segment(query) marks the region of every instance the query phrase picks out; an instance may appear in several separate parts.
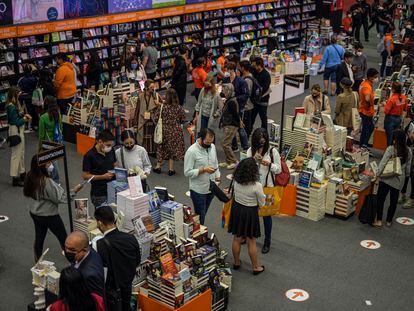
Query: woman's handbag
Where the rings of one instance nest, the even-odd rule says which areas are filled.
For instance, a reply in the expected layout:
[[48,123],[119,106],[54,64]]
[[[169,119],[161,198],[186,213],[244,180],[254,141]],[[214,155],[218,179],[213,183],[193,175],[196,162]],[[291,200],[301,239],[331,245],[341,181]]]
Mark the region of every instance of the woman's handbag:
[[[20,128],[14,125],[10,125],[9,132],[9,134],[6,140],[8,143],[11,148],[20,144],[22,140],[19,134],[20,132]],[[10,134],[11,132],[11,136]]]
[[361,123],[361,118],[358,109],[358,96],[355,91],[354,93],[353,91],[354,98],[356,103],[352,109],[352,125],[354,133],[358,133],[360,129]]
[[388,161],[385,166],[383,171],[380,176],[383,177],[388,178],[392,177],[401,176],[402,174],[401,160],[400,159],[398,156],[395,156],[388,160]]
[[163,141],[163,137],[162,120],[162,115],[163,105],[161,105],[160,111],[160,115],[156,126],[154,132],[154,142],[157,144],[161,144]]
[[226,229],[228,228],[229,220],[230,220],[231,210],[233,203],[234,199],[234,195],[233,180],[232,180],[229,187],[229,191],[231,194],[231,196],[227,198],[229,199],[228,202],[224,203],[223,206],[221,215],[222,217],[222,227]]
[[377,199],[377,195],[374,193],[375,183],[371,184],[371,193],[365,197],[363,205],[360,210],[359,213],[358,217],[360,222],[364,224],[370,224],[370,225],[374,223],[377,211],[377,206],[378,204]]
[[267,175],[266,178],[266,183],[263,189],[263,191],[266,197],[265,204],[265,205],[259,208],[259,217],[273,216],[279,214],[280,210],[280,203],[282,199],[283,193],[283,187],[279,186],[268,187],[267,182],[269,174],[270,174],[274,185],[276,185],[275,180],[273,174],[272,175],[270,171],[270,167],[269,165],[269,170]]
[[223,192],[223,191],[214,181],[210,180],[210,185],[209,189],[212,194],[220,201],[224,203],[228,203],[230,200],[230,199],[227,194]]

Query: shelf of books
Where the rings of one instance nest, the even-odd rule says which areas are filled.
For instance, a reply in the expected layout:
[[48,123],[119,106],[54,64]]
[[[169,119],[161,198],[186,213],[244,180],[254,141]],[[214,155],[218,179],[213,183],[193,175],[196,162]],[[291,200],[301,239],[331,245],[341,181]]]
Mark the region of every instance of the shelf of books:
[[213,48],[213,56],[218,57],[218,47],[228,47],[231,53],[239,53],[245,48],[256,46],[262,49],[266,47],[269,26],[271,21],[278,34],[279,48],[283,50],[298,48],[307,22],[314,19],[316,5],[314,0],[272,0],[227,0],[169,8],[163,8],[144,11],[73,20],[36,24],[34,28],[27,25],[8,27],[0,27],[0,75],[0,100],[6,86],[2,89],[2,82],[6,80],[12,83],[16,83],[23,70],[23,65],[27,63],[39,65],[56,65],[54,58],[57,53],[66,53],[80,69],[83,84],[86,84],[86,71],[91,53],[96,52],[103,62],[104,76],[107,81],[112,76],[116,76],[125,63],[123,59],[125,54],[125,42],[130,39],[142,41],[150,37],[159,50],[160,59],[157,78],[161,85],[170,78],[173,70],[173,59],[177,46],[182,43],[191,44],[193,34],[200,34],[204,40],[204,44]]

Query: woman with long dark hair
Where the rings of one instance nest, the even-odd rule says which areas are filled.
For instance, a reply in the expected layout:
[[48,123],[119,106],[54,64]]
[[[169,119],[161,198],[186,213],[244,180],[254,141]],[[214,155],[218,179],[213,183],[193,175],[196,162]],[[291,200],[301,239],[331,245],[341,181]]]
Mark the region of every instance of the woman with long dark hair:
[[[51,162],[45,165],[38,166],[38,155],[33,155],[31,162],[31,170],[28,172],[24,182],[23,195],[31,199],[30,214],[35,226],[35,235],[34,250],[36,263],[42,254],[44,242],[48,229],[57,237],[61,246],[64,251],[65,241],[67,234],[63,222],[59,214],[58,207],[60,203],[66,203],[66,195],[64,189],[49,177],[51,170],[50,168]],[[71,191],[71,198],[82,188],[79,184]]]
[[48,96],[56,96],[56,91],[53,84],[53,74],[51,70],[49,68],[45,67],[46,68],[42,68],[39,72],[39,76],[38,85],[42,90],[43,98],[45,98]]
[[103,68],[101,60],[99,57],[98,53],[95,51],[91,51],[86,74],[87,74],[87,82],[88,88],[92,88],[93,87],[95,91],[99,91],[100,79],[101,73],[103,72]]
[[103,299],[101,296],[90,292],[80,271],[73,267],[70,266],[65,268],[61,271],[59,283],[59,299],[50,306],[50,311],[104,311],[105,309]]
[[[277,148],[271,147],[270,148],[269,137],[267,130],[263,128],[258,128],[252,133],[251,146],[247,152],[247,157],[253,157],[259,169],[260,183],[264,186],[273,187],[274,185],[272,175],[280,174],[282,169],[281,170],[280,156]],[[262,253],[264,254],[270,251],[272,228],[272,216],[264,216],[263,220],[265,235],[264,246],[263,244]]]
[[[44,105],[47,112],[43,114],[40,118],[39,123],[39,149],[41,149],[41,145],[42,141],[48,141],[52,142],[61,143],[63,138],[62,131],[63,133],[63,127],[62,120],[59,108],[57,104],[56,98],[52,96],[46,96],[44,100]],[[52,163],[53,171],[51,175],[52,179],[59,184],[59,175],[57,165],[57,161]]]
[[230,190],[233,194],[233,206],[232,204],[228,228],[228,232],[233,234],[232,250],[234,259],[233,269],[237,270],[241,267],[240,254],[241,244],[243,240],[247,241],[248,252],[252,263],[253,274],[256,275],[264,271],[264,266],[259,265],[257,257],[256,238],[260,237],[260,225],[258,213],[259,206],[265,205],[265,196],[263,192],[263,187],[259,180],[259,170],[253,158],[246,158],[240,162],[234,173],[234,182],[233,186]]
[[[406,135],[404,131],[400,130],[396,130],[393,134],[393,145],[388,146],[378,167],[377,177],[379,175],[378,200],[377,216],[373,226],[382,227],[382,223],[384,204],[389,192],[390,194],[390,205],[388,209],[386,220],[386,224],[389,228],[391,226],[398,202],[399,194],[403,187],[406,176],[410,176],[412,157],[412,152],[410,148],[408,148],[406,141]],[[382,174],[388,161],[397,156],[401,162],[401,166],[402,174],[389,177],[381,177]]]

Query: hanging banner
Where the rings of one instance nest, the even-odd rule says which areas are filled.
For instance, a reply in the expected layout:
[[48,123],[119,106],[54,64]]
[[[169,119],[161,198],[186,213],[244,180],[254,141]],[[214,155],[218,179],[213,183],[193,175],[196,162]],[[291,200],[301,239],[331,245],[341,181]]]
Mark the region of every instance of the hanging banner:
[[12,0],[0,0],[0,24],[1,26],[12,25],[13,23],[13,17],[12,4]]
[[71,18],[75,18],[93,16],[101,16],[108,13],[108,1],[106,0],[64,0],[64,13],[65,19]]
[[152,9],[152,0],[108,0],[108,13],[117,13],[124,12],[139,11],[143,10]]
[[39,0],[35,1],[21,0],[13,0],[13,23],[17,24],[50,21],[55,21],[64,18],[64,9],[63,0]]

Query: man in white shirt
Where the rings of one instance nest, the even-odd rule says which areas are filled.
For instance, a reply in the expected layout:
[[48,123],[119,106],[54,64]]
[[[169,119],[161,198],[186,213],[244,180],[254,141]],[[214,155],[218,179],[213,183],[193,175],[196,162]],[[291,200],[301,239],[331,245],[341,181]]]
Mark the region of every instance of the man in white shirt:
[[206,214],[214,196],[210,189],[210,181],[220,182],[220,173],[218,166],[217,154],[215,145],[213,144],[215,136],[214,131],[208,128],[205,128],[200,131],[200,136],[196,141],[186,152],[184,162],[184,175],[189,178],[189,185],[191,198],[193,202],[195,213],[200,216],[200,223],[204,225]]

